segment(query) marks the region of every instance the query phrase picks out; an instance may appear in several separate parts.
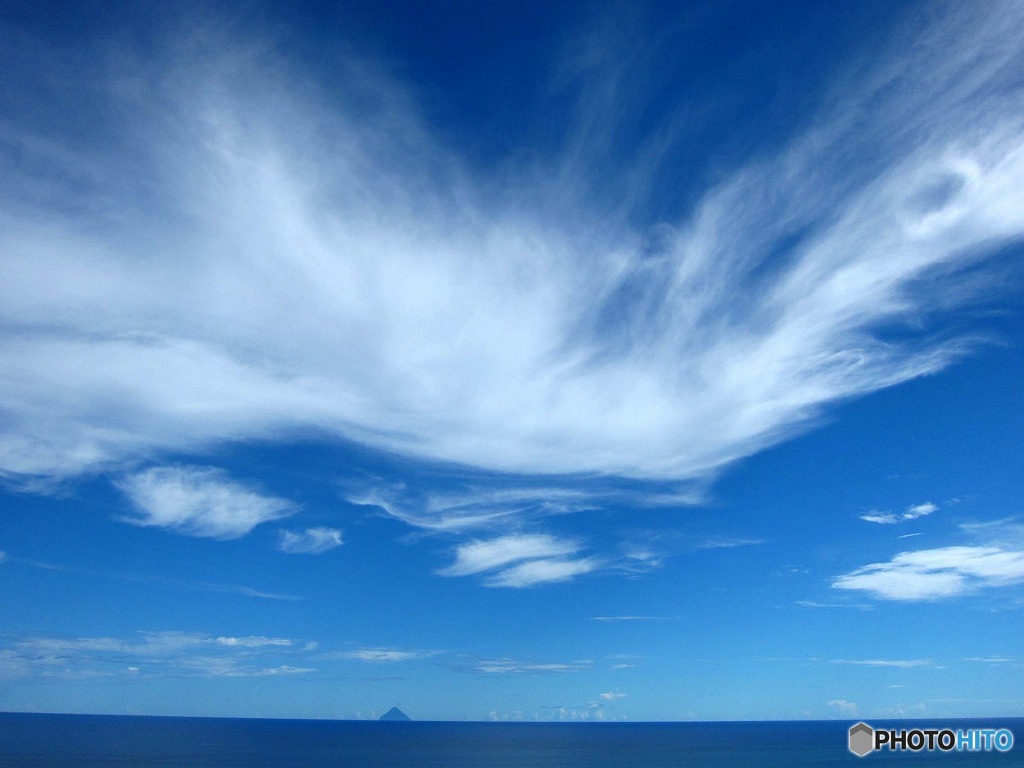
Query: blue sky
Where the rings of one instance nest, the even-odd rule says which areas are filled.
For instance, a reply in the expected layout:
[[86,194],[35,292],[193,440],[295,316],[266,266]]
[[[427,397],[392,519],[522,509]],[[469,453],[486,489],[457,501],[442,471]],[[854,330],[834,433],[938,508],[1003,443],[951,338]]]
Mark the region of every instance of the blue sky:
[[105,4],[6,4],[0,19],[0,606],[0,710],[368,719],[397,704],[416,719],[637,720],[1024,715],[1024,519],[1022,473],[1024,95],[1020,3],[802,3],[446,5],[374,2],[340,9],[314,3],[113,10]]

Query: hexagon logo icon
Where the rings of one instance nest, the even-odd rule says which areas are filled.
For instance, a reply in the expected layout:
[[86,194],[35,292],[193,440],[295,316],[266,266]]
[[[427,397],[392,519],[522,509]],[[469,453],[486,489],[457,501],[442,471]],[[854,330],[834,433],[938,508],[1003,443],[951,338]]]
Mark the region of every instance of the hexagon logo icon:
[[863,757],[872,751],[874,747],[873,729],[867,724],[862,721],[849,728],[848,747],[850,751],[859,757]]

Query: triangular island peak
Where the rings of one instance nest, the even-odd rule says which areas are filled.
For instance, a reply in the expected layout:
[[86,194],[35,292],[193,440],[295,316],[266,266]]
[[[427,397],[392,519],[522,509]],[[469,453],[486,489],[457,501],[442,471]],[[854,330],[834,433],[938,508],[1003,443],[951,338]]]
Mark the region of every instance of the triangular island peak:
[[397,707],[393,707],[378,718],[381,721],[410,721],[409,717]]

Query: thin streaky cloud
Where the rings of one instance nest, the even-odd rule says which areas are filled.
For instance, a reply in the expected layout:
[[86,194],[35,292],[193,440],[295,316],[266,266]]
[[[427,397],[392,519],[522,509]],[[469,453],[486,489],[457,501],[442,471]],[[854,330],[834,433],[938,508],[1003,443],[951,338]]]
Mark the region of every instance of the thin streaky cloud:
[[524,588],[545,584],[569,581],[577,577],[600,569],[603,563],[595,558],[570,559],[562,558],[524,561],[500,571],[484,580],[484,585],[491,587]]
[[271,638],[260,636],[230,637],[223,636],[215,639],[216,644],[231,647],[256,648],[272,646],[281,647],[288,647],[293,645],[295,641],[285,638]]
[[[1024,186],[1024,95],[1005,87],[1019,61],[1020,4],[993,1],[907,25],[897,47],[876,46],[832,87],[798,134],[772,154],[723,171],[690,208],[658,223],[658,246],[628,208],[668,170],[642,164],[630,176],[623,210],[609,211],[579,191],[605,167],[606,153],[579,154],[588,147],[616,147],[616,131],[590,141],[585,126],[614,125],[626,108],[596,74],[559,156],[500,180],[465,161],[432,134],[401,85],[349,53],[338,57],[330,89],[282,62],[270,38],[250,46],[202,26],[190,39],[190,57],[155,46],[120,73],[109,56],[47,61],[19,69],[20,86],[53,98],[54,120],[8,124],[2,140],[17,147],[0,166],[0,348],[2,352],[0,471],[13,482],[121,467],[139,456],[194,452],[235,440],[279,439],[306,428],[406,456],[529,476],[592,473],[641,479],[708,480],[726,466],[812,426],[831,404],[941,370],[975,347],[940,320],[949,309],[975,301],[998,283],[966,276],[1024,233],[1018,190]],[[272,504],[254,518],[178,514],[145,508],[136,521],[214,537],[238,536],[288,508]],[[94,110],[125,133],[123,141],[83,147],[55,95],[76,88],[96,96]],[[690,142],[682,104],[659,133],[668,146]],[[34,194],[40,173],[50,180],[49,194]],[[79,168],[97,183],[83,185],[69,168]],[[501,199],[487,192],[500,182],[509,189]]]
[[287,638],[271,638],[259,636],[217,637],[198,632],[166,631],[141,631],[128,639],[116,637],[27,637],[13,641],[0,648],[0,659],[12,678],[49,677],[72,679],[122,676],[126,674],[141,674],[147,677],[189,675],[216,677],[259,677],[286,674],[305,674],[316,670],[291,664],[265,664],[272,659],[279,659],[282,653],[292,658],[302,654],[308,646]]
[[794,603],[800,607],[822,609],[837,608],[865,610],[870,610],[874,607],[868,604],[858,603],[836,603],[822,602],[810,600],[798,600]]
[[332,658],[345,659],[377,664],[384,663],[399,663],[420,660],[438,655],[440,651],[405,650],[401,649],[384,647],[385,648],[366,648],[349,651],[324,654],[324,658]]
[[437,573],[447,576],[462,576],[500,568],[520,561],[562,557],[575,554],[582,546],[577,542],[542,534],[522,534],[502,537],[484,541],[476,540],[459,545],[456,549],[456,557],[455,562]]

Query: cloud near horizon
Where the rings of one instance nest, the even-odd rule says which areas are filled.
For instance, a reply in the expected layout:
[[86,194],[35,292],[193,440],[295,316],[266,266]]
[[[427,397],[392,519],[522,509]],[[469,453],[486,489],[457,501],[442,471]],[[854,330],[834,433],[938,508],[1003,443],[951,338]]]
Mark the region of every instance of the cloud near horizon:
[[[206,31],[94,65],[78,51],[51,51],[0,30],[12,100],[31,92],[48,104],[45,116],[5,122],[0,137],[0,449],[0,474],[12,483],[123,469],[140,458],[200,451],[232,441],[289,440],[301,433],[361,443],[402,456],[529,476],[587,473],[645,480],[705,481],[727,465],[811,426],[829,405],[943,369],[971,348],[941,323],[942,313],[975,300],[995,283],[972,269],[1024,235],[1024,95],[1003,87],[1019,62],[1020,5],[994,3],[958,8],[906,32],[897,47],[863,52],[871,64],[836,73],[834,87],[775,153],[733,166],[665,220],[639,224],[630,201],[657,194],[656,175],[688,176],[688,168],[638,169],[626,178],[608,178],[603,156],[580,154],[587,141],[631,157],[638,147],[615,145],[616,102],[582,101],[560,150],[536,164],[483,168],[470,164],[426,124],[408,89],[350,53],[339,56],[333,83],[315,83],[260,34],[255,41]],[[244,509],[231,499],[241,491],[199,471],[158,468],[130,476],[122,486],[137,505],[136,524],[169,527],[191,535],[232,538],[291,510],[283,500],[252,496]],[[586,560],[521,562],[495,576],[494,584],[520,585],[585,572]],[[677,146],[687,142],[685,102],[668,106],[660,137]],[[110,129],[101,146],[76,140],[75,126],[85,120]],[[59,94],[79,90],[85,111],[74,111]]]

